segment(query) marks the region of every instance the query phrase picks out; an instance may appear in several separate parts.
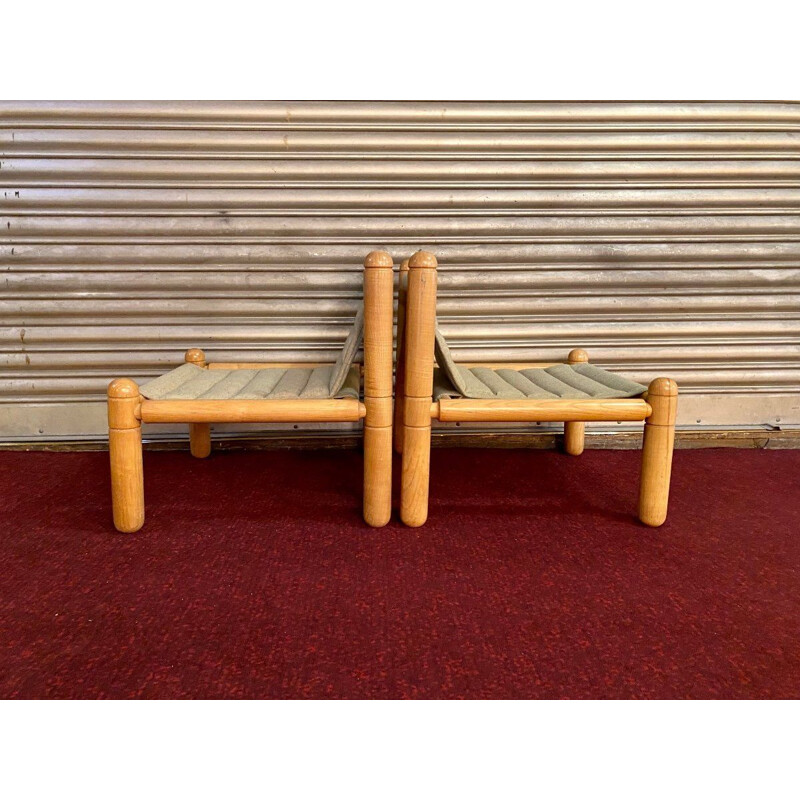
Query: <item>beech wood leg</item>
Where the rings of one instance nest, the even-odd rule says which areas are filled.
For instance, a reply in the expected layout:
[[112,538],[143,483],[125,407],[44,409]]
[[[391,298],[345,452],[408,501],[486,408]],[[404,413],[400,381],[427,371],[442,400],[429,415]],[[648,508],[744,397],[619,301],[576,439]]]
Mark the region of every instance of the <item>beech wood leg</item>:
[[645,420],[639,500],[639,519],[648,526],[657,527],[665,522],[667,515],[678,393],[677,383],[667,378],[658,378],[650,383],[647,395],[647,401],[652,409],[652,414]]
[[113,518],[116,530],[126,533],[138,531],[144,523],[144,501],[141,423],[137,415],[140,399],[138,386],[134,381],[127,379],[117,379],[110,384],[108,390],[109,443]]
[[[577,456],[583,454],[585,443],[585,422],[566,422],[564,425],[564,446],[566,453]],[[573,349],[568,356],[568,363],[571,364],[589,362],[589,357],[585,350],[579,349]]]

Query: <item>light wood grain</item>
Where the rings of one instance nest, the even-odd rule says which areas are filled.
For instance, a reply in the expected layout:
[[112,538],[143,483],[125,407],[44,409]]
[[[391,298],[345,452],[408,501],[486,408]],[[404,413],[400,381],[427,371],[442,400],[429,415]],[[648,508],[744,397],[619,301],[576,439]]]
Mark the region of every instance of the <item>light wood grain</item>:
[[[193,423],[189,424],[190,446],[191,455],[197,458],[205,458],[210,455],[211,449],[210,424],[206,423]],[[206,368],[207,366],[205,355],[201,349],[189,349],[185,355],[185,362],[194,364],[202,368]]]
[[206,366],[206,360],[204,352],[201,349],[193,348],[186,351],[185,356],[185,363],[193,363],[200,367],[205,368]]
[[141,420],[148,423],[163,422],[354,422],[362,418],[366,412],[364,405],[354,398],[339,399],[243,400],[141,400]]
[[667,378],[656,378],[649,386],[647,394],[648,402],[652,408],[652,413],[645,423],[642,453],[642,467],[640,481],[639,504],[639,517],[642,522],[651,527],[658,527],[666,521],[667,515],[675,432],[675,421],[677,412],[678,388],[675,382]]
[[406,306],[404,399],[401,489],[401,518],[405,524],[414,527],[422,525],[427,520],[430,464],[431,407],[433,384],[433,361],[436,309],[437,260],[433,254],[420,251],[409,260],[409,273]]
[[430,471],[431,427],[418,427],[406,426],[402,458],[401,479],[401,520],[410,527],[421,527],[428,519]]
[[128,379],[117,379],[108,386],[109,446],[113,519],[115,527],[120,532],[131,533],[139,530],[144,523],[144,500],[141,425],[136,413],[139,403],[139,390],[135,382]]
[[363,516],[366,523],[373,527],[383,527],[391,520],[392,506],[392,426],[375,428],[365,425],[363,433],[364,463],[363,482]]
[[388,253],[376,251],[368,255],[364,263],[364,404],[366,411],[364,422],[364,482],[363,513],[365,521],[373,527],[383,527],[391,518],[392,427],[393,285],[393,262]]
[[[585,444],[585,422],[565,422],[564,427],[564,447],[566,452],[571,455],[581,455],[584,450]],[[588,355],[585,350],[579,349],[573,349],[568,355],[568,364],[585,363],[589,361]]]
[[402,454],[404,430],[405,366],[405,324],[408,281],[409,259],[405,259],[400,266],[398,285],[398,301],[396,347],[396,353],[394,415],[394,449],[398,454]]
[[443,399],[439,401],[439,420],[446,422],[510,421],[523,422],[552,421],[557,422],[580,421],[642,421],[651,413],[647,402],[639,398],[602,400],[593,398],[540,400],[524,398],[520,399]]
[[198,458],[205,458],[209,456],[211,451],[210,423],[192,423],[190,426],[190,451],[193,457]]

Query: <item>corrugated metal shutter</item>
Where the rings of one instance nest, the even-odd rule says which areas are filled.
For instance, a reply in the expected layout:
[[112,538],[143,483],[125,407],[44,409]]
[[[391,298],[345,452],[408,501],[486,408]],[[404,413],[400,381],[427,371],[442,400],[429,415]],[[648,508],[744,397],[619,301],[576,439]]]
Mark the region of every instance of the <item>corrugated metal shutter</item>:
[[109,378],[126,375],[141,380],[179,362],[186,347],[201,346],[218,360],[331,359],[360,296],[361,258],[373,247],[387,248],[398,261],[422,245],[436,252],[441,262],[439,315],[460,359],[561,359],[572,346],[586,347],[593,360],[641,380],[663,373],[677,379],[683,390],[681,424],[737,425],[800,421],[800,103],[29,103],[0,103],[0,174],[2,290],[1,438],[52,438],[105,433],[103,394]]

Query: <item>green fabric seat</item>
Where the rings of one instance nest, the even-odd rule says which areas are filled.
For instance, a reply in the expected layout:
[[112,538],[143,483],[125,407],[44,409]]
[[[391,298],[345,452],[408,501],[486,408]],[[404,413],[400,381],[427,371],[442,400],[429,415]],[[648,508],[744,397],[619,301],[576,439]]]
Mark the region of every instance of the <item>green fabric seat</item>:
[[330,384],[334,369],[332,365],[308,368],[218,369],[208,370],[191,363],[187,363],[151,381],[139,388],[143,397],[154,400],[248,400],[315,399],[359,397],[360,370],[357,366],[351,367],[342,385],[335,394],[331,395]]
[[647,390],[645,386],[589,363],[561,364],[545,368],[530,368],[521,370],[483,367],[467,368],[455,364],[446,341],[437,326],[435,356],[439,368],[434,370],[433,399],[458,398],[489,399],[495,398],[506,399],[530,398],[535,399],[560,399],[593,398],[604,399],[637,397]]
[[254,369],[208,370],[188,362],[144,385],[139,389],[143,397],[154,400],[260,400],[358,398],[360,394],[360,371],[354,361],[363,337],[364,321],[364,309],[361,305],[335,364],[310,368],[300,366],[287,368],[281,367]]

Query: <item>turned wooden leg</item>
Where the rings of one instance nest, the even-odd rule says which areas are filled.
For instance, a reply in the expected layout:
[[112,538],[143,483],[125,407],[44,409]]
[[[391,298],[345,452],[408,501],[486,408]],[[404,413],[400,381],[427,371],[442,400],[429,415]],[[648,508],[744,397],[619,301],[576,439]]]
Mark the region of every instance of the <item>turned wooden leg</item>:
[[363,515],[366,522],[373,527],[383,527],[391,518],[392,496],[392,418],[393,292],[393,263],[389,253],[374,251],[365,258],[364,287],[365,324],[364,331],[364,403],[366,410],[364,421],[364,488]]
[[138,531],[144,523],[144,501],[141,426],[138,411],[141,401],[137,384],[130,379],[117,379],[108,386],[109,445],[110,457],[112,501],[114,525],[118,531],[128,533]]
[[204,458],[208,457],[211,451],[210,423],[192,423],[190,426],[190,451],[193,456],[197,458]]
[[[211,451],[210,423],[192,423],[189,425],[190,439],[190,451],[193,456],[197,458],[204,458],[208,457]],[[193,363],[202,368],[206,368],[206,361],[204,353],[201,349],[189,349],[185,355],[185,363]]]
[[402,454],[403,447],[404,427],[405,373],[405,314],[408,283],[408,269],[409,259],[405,259],[400,266],[399,282],[396,344],[395,392],[394,407],[394,433],[393,438],[395,453]]
[[392,500],[391,493],[392,447],[392,426],[374,428],[364,425],[364,497],[363,512],[364,520],[373,527],[382,527],[390,521]]
[[401,519],[407,526],[418,527],[425,523],[428,516],[430,471],[431,427],[429,423],[426,427],[405,426],[401,479]]
[[653,411],[645,421],[642,458],[642,465],[639,500],[639,519],[648,526],[657,527],[665,522],[667,514],[678,392],[677,384],[673,380],[666,378],[658,378],[650,383],[647,395],[647,401]]
[[405,370],[401,487],[401,519],[407,525],[414,527],[422,526],[427,521],[430,470],[431,416],[436,299],[437,261],[432,254],[420,251],[410,259],[408,291],[406,307],[405,342],[404,360]]
[[[585,422],[566,422],[564,425],[564,448],[567,453],[573,455],[580,455],[584,451],[585,441]],[[588,353],[581,349],[573,349],[568,356],[568,364],[584,363],[589,361]]]

